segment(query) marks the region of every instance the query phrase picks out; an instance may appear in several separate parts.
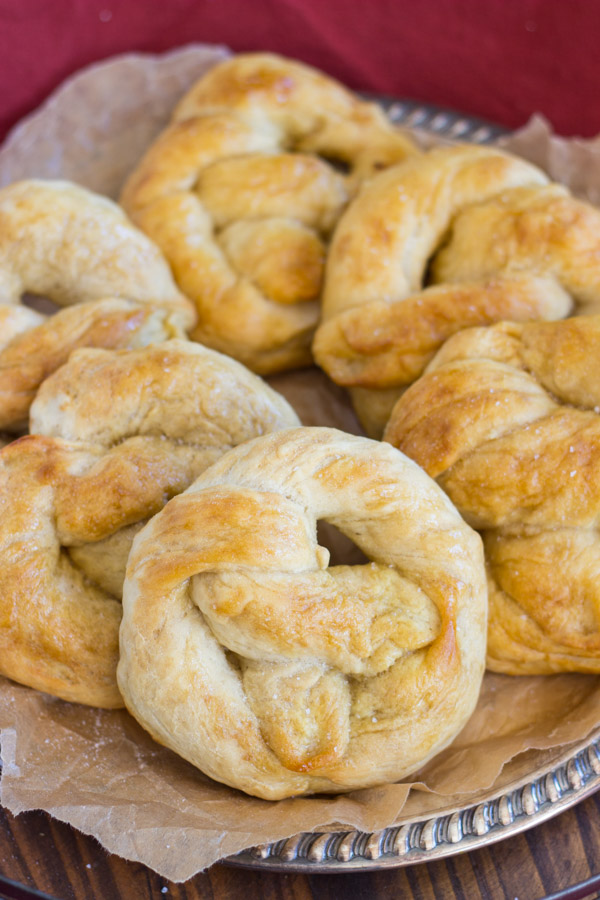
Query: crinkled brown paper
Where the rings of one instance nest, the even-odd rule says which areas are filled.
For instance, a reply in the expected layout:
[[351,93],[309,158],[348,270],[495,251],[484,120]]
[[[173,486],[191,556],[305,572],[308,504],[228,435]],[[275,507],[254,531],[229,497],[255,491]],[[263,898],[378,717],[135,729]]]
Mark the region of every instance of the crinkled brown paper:
[[[3,768],[1,802],[14,813],[39,808],[97,838],[110,851],[145,864],[171,880],[182,881],[221,858],[250,846],[338,824],[371,832],[407,819],[422,817],[481,800],[555,764],[600,726],[600,679],[582,675],[516,678],[487,674],[476,713],[457,739],[418,775],[418,784],[400,783],[334,797],[326,796],[270,802],[253,798],[213,782],[170,751],[155,744],[126,712],[95,710],[62,701],[0,679],[0,721]],[[132,55],[97,65],[70,80],[39,111],[15,129],[0,152],[0,185],[25,177],[67,178],[114,197],[129,170],[165,122],[175,101],[199,75],[229,53],[223,48],[194,45],[160,57]],[[550,174],[593,202],[600,202],[600,142],[554,138],[543,120],[537,117],[519,133],[503,139],[502,145],[542,165]],[[359,428],[344,395],[315,370],[271,379],[296,407],[306,424],[327,424],[358,432]]]

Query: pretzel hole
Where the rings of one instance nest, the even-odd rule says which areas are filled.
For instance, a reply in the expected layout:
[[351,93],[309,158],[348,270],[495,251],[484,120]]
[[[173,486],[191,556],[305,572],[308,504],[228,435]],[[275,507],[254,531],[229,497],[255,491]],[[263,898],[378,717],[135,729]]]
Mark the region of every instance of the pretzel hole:
[[21,303],[22,305],[45,315],[53,315],[59,311],[61,307],[49,298],[45,296],[31,293],[25,293],[21,298]]
[[452,235],[452,225],[446,229],[446,230],[438,239],[432,253],[427,260],[423,270],[422,287],[428,287],[438,283],[434,277],[434,267],[438,254],[450,243]]
[[339,173],[345,175],[351,174],[351,166],[347,161],[335,156],[332,156],[320,154],[321,159],[329,165],[333,169]]
[[368,558],[358,546],[347,536],[329,522],[320,519],[317,523],[317,540],[320,546],[327,548],[330,553],[330,566],[341,565],[361,565],[369,562]]

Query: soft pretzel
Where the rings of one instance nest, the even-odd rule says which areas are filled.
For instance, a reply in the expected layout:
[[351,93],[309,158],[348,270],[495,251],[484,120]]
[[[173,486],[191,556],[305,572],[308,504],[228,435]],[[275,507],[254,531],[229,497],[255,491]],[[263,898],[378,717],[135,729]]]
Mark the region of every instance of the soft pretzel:
[[115,682],[121,590],[131,540],[144,522],[226,450],[265,431],[298,425],[298,419],[285,400],[236,362],[191,342],[175,340],[138,350],[120,351],[85,349],[73,352],[68,363],[43,382],[31,410],[31,435],[18,439],[0,451],[0,672],[20,682],[69,700],[106,707],[123,705]]
[[488,569],[490,604],[488,667],[509,674],[542,674],[560,671],[600,672],[600,540],[597,527],[600,510],[600,378],[596,361],[600,352],[600,315],[551,323],[499,324],[487,329],[470,329],[451,338],[435,358],[428,372],[399,399],[385,432],[386,439],[417,461],[444,489],[466,519],[483,532]]
[[64,309],[49,318],[20,305],[0,305],[0,428],[20,429],[26,426],[30,406],[42,381],[68,360],[71,351],[82,347],[133,348],[178,337],[185,338],[185,333],[180,326],[180,316],[163,307],[121,299],[93,300]]
[[[492,148],[461,146],[438,148],[377,176],[366,186],[341,219],[329,252],[323,303],[323,323],[317,331],[313,348],[316,360],[336,382],[351,388],[355,405],[368,432],[379,435],[399,394],[420,375],[443,341],[462,328],[507,320],[561,319],[571,313],[575,302],[587,313],[600,298],[600,211],[570,196],[564,187],[549,184],[545,175],[533,165]],[[436,284],[425,284],[426,276]]]
[[[194,309],[175,286],[167,264],[157,247],[127,219],[120,207],[105,198],[69,182],[28,180],[15,183],[0,191],[0,427],[20,430],[26,422],[29,406],[41,381],[68,359],[70,351],[80,346],[133,347],[174,337],[183,337],[195,320]],[[49,318],[18,302],[28,293],[44,296],[60,306],[70,307]]]
[[455,282],[494,277],[501,273],[515,273],[532,272],[545,277],[567,290],[577,303],[577,311],[589,314],[600,310],[600,210],[572,196],[563,185],[552,184],[541,188],[520,188],[506,191],[484,203],[465,209],[454,219],[447,243],[434,260],[433,275],[436,281]]
[[[258,438],[226,454],[149,523],[137,537],[130,556],[124,590],[118,679],[127,707],[151,734],[215,779],[269,800],[312,792],[338,792],[395,780],[410,772],[450,742],[469,716],[478,696],[485,656],[486,592],[480,541],[423,471],[389,445],[326,428],[303,428]],[[329,552],[317,543],[316,523],[325,518],[355,542],[373,561],[365,565],[328,567]]]
[[[120,200],[135,222],[155,240],[168,258],[181,289],[198,305],[199,321],[191,337],[237,358],[263,375],[311,362],[310,343],[318,317],[323,265],[329,234],[361,179],[416,152],[413,144],[392,126],[378,106],[360,100],[338,83],[308,66],[270,54],[240,55],[212,68],[177,105],[172,123],[153,144],[127,182]],[[331,159],[351,169],[347,176],[330,164]]]
[[194,324],[194,309],[176,288],[167,264],[156,246],[129,221],[117,204],[86,189],[65,181],[25,180],[0,190],[0,303],[18,303],[26,292],[41,295],[63,306],[94,299],[116,297],[160,305],[179,315],[181,327],[188,328]]

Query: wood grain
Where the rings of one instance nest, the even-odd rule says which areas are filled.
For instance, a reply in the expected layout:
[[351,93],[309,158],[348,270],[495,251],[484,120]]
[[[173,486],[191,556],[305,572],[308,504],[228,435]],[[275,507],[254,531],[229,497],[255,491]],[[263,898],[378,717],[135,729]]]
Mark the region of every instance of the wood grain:
[[539,900],[600,873],[600,792],[562,815],[520,835],[479,850],[435,862],[391,870],[342,874],[284,874],[234,868],[220,864],[182,884],[170,883],[140,864],[130,863],[108,853],[94,840],[38,811],[15,816],[0,809],[0,874],[25,886],[42,891],[59,900],[103,900],[117,898],[144,900],[164,897],[168,900],[231,900],[242,897],[246,900],[368,900],[388,900],[393,897],[427,900]]

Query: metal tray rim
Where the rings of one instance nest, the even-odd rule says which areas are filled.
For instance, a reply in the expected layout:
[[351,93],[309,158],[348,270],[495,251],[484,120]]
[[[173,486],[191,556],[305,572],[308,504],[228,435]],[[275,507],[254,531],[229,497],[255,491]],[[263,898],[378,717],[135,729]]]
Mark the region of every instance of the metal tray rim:
[[482,791],[480,796],[462,806],[450,808],[432,816],[422,816],[406,820],[377,832],[367,833],[356,830],[304,833],[279,841],[254,847],[223,860],[229,865],[283,871],[333,872],[395,868],[447,857],[489,845],[529,829],[555,816],[584,799],[600,788],[600,727],[589,738],[566,750],[558,762],[540,768],[507,789]]

